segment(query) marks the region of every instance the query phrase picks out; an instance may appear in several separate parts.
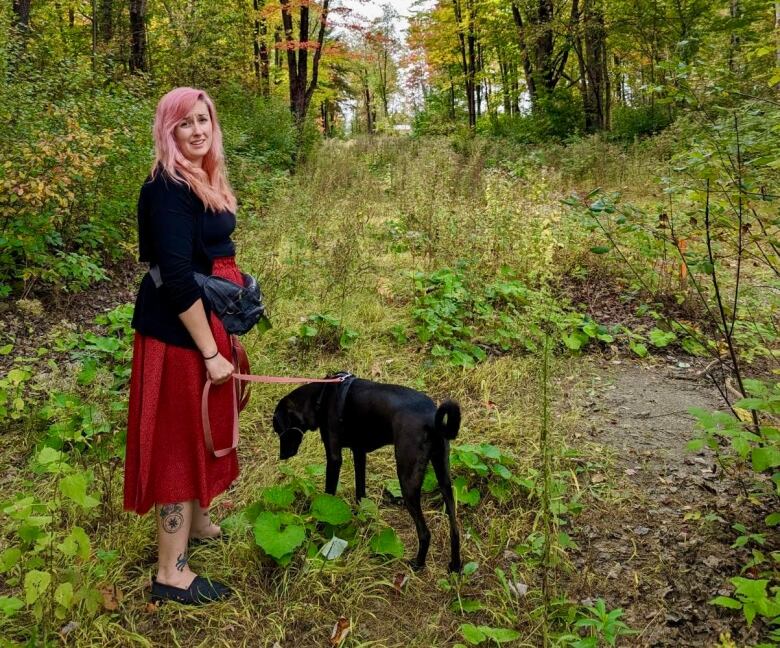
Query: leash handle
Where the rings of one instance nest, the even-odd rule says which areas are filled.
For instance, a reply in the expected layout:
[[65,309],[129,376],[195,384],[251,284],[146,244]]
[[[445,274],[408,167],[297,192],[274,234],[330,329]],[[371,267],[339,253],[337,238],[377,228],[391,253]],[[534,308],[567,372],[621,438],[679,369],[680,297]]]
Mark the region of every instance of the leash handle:
[[208,398],[212,382],[208,377],[203,388],[201,403],[202,424],[204,433],[204,442],[208,451],[218,458],[224,457],[237,448],[239,438],[238,409],[238,403],[240,399],[238,392],[239,381],[259,383],[290,384],[329,383],[339,383],[345,381],[349,374],[330,379],[320,379],[300,377],[284,377],[235,373],[232,375],[233,383],[233,421],[232,442],[230,447],[215,450],[210,424]]

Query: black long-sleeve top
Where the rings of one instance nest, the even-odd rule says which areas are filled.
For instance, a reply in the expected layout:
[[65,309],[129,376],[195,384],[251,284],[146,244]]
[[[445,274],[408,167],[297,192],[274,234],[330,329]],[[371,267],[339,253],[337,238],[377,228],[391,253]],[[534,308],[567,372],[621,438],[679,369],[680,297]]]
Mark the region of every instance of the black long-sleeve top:
[[227,211],[216,213],[205,208],[201,200],[184,184],[173,181],[170,176],[162,172],[153,179],[148,177],[141,190],[138,203],[139,260],[159,267],[163,285],[158,289],[148,273],[143,277],[136,300],[132,326],[140,333],[177,346],[196,348],[193,340],[178,316],[192,306],[202,295],[193,275],[195,271],[210,275],[213,258],[235,255],[235,247],[230,237],[235,228],[235,214]]

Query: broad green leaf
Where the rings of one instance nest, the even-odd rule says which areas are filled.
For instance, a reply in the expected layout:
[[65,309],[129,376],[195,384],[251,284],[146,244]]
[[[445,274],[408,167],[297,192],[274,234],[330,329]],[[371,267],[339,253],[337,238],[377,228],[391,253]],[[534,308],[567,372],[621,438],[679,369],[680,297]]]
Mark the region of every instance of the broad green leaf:
[[81,506],[86,509],[94,508],[99,505],[100,501],[91,496],[87,495],[87,476],[83,473],[76,473],[62,478],[59,483],[59,487],[62,494]]
[[658,328],[654,328],[649,332],[648,336],[651,343],[654,347],[662,348],[667,346],[677,338],[676,333],[669,331],[664,331]]
[[291,553],[301,545],[306,540],[306,534],[304,526],[300,524],[288,524],[283,528],[282,518],[280,514],[264,511],[258,515],[253,526],[254,534],[257,545],[270,556],[278,560]]
[[732,609],[742,609],[742,603],[732,598],[724,596],[719,596],[709,601],[710,604],[724,607]]
[[646,345],[632,341],[630,341],[629,345],[632,351],[638,356],[642,358],[646,357],[649,353]]
[[371,549],[375,554],[395,557],[396,558],[402,558],[404,554],[404,546],[394,529],[390,527],[385,527],[371,538],[369,545]]
[[590,251],[595,254],[601,255],[609,252],[611,248],[607,246],[595,246],[590,248]]
[[476,626],[472,624],[462,624],[460,627],[460,631],[465,640],[474,645],[479,645],[488,637]]
[[352,520],[352,512],[350,507],[343,498],[337,496],[326,494],[319,494],[313,498],[311,508],[312,515],[319,521],[327,523],[336,526],[344,524]]
[[484,605],[480,601],[473,599],[460,598],[455,600],[451,603],[450,607],[453,611],[459,614],[462,613],[472,613],[484,609]]
[[469,488],[467,480],[464,476],[460,476],[453,481],[453,488],[455,496],[457,502],[461,502],[466,505],[471,506],[476,506],[479,502],[481,498],[480,493],[476,488],[472,489]]
[[15,597],[4,596],[0,596],[0,613],[7,617],[11,617],[18,611],[24,607],[24,602]]
[[25,575],[24,586],[26,601],[27,605],[33,605],[47,589],[51,582],[51,573],[37,570],[31,570]]
[[775,512],[768,515],[765,519],[765,524],[770,527],[777,526],[780,522],[780,512]]
[[502,628],[493,628],[485,626],[479,626],[478,628],[487,638],[499,643],[504,643],[517,640],[520,636],[520,634],[517,630]]
[[780,466],[780,449],[774,446],[763,446],[765,447],[754,448],[752,452],[752,463],[753,469],[757,472],[762,472],[770,468]]
[[83,528],[78,526],[74,526],[58,547],[63,554],[69,557],[77,557],[82,560],[86,560],[90,557],[91,551],[91,545],[90,540]]
[[293,485],[277,485],[266,488],[262,490],[261,499],[270,507],[276,509],[287,509],[295,500],[296,491]]
[[57,587],[54,594],[55,601],[64,608],[70,608],[73,601],[73,585],[69,582],[64,582]]
[[479,564],[475,561],[470,561],[464,565],[462,570],[463,576],[468,577],[472,575],[478,570]]
[[0,555],[0,573],[4,573],[8,571],[16,565],[23,554],[20,549],[15,547],[4,550]]

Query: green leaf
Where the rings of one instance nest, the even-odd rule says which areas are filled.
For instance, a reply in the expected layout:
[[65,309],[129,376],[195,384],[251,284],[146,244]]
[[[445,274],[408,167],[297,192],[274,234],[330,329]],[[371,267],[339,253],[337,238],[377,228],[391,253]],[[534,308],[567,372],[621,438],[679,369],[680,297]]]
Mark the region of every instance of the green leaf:
[[775,512],[768,515],[765,519],[765,524],[770,527],[777,526],[780,522],[780,512]]
[[590,251],[595,254],[601,255],[609,252],[611,248],[606,246],[596,246],[590,248]]
[[7,617],[13,616],[16,612],[24,607],[24,602],[15,597],[4,596],[0,596],[0,613]]
[[649,353],[646,345],[632,341],[630,341],[629,345],[632,351],[638,356],[642,358],[646,357]]
[[74,526],[58,547],[63,554],[69,557],[77,557],[82,560],[86,560],[90,557],[91,551],[91,545],[90,540],[83,528],[78,526]]
[[396,558],[402,558],[404,554],[404,547],[402,542],[392,527],[386,527],[371,538],[369,545],[372,550],[375,554],[395,557]]
[[474,574],[477,570],[480,564],[474,561],[470,561],[463,566],[462,572],[464,577],[468,577]]
[[499,628],[493,628],[485,626],[479,626],[478,629],[488,638],[498,643],[504,643],[517,640],[521,636],[519,632],[513,629]]
[[479,645],[488,637],[478,628],[472,624],[462,624],[460,627],[460,631],[466,641],[473,645]]
[[253,526],[256,543],[265,553],[278,560],[295,551],[306,540],[306,534],[304,526],[294,523],[283,526],[281,514],[264,511],[258,515]]
[[48,588],[51,582],[51,573],[37,570],[30,570],[25,576],[24,583],[24,587],[27,605],[33,605]]
[[456,599],[450,604],[450,609],[459,614],[462,613],[472,613],[484,609],[484,605],[480,601],[473,599]]
[[4,550],[0,555],[0,573],[5,573],[14,567],[19,561],[22,555],[21,549],[14,547]]
[[653,328],[648,335],[650,341],[653,346],[660,348],[668,346],[671,342],[675,341],[677,337],[675,333],[670,331],[664,331],[658,328]]
[[64,496],[70,499],[85,509],[93,508],[99,505],[100,501],[91,496],[87,495],[87,476],[83,473],[78,473],[64,477],[60,480],[59,485],[60,490]]
[[54,599],[58,604],[67,609],[70,608],[73,602],[73,585],[69,582],[64,582],[57,587],[54,594]]
[[341,498],[337,496],[326,494],[319,494],[313,498],[311,508],[312,515],[319,521],[327,523],[336,526],[344,524],[352,520],[352,512],[350,506]]
[[780,465],[780,449],[774,446],[765,446],[763,447],[754,448],[752,452],[752,461],[753,469],[757,472],[763,472],[763,471]]
[[455,497],[457,502],[461,502],[466,505],[471,506],[476,506],[479,502],[481,498],[480,493],[477,489],[469,489],[467,480],[464,476],[460,476],[453,481],[453,486]]
[[262,489],[261,498],[269,507],[276,509],[287,509],[294,502],[296,493],[295,489],[291,484],[285,485],[276,485]]
[[719,596],[709,601],[710,604],[724,607],[732,609],[742,609],[742,603],[732,598],[724,596]]

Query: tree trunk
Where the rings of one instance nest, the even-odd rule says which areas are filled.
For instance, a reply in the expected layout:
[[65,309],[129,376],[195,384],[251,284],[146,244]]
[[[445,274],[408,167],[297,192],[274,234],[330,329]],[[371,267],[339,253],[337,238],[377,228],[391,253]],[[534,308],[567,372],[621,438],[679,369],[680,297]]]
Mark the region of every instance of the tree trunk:
[[101,5],[99,28],[100,39],[105,43],[107,43],[111,41],[113,37],[113,0],[102,0]]
[[468,32],[464,33],[463,22],[463,13],[462,0],[452,0],[456,20],[462,70],[464,77],[467,105],[469,128],[475,128],[477,115],[475,77],[476,67],[476,43],[475,24],[476,12],[474,7],[473,0],[466,0],[468,13]]
[[266,18],[259,15],[260,11],[263,7],[260,0],[253,0],[253,6],[255,13],[253,32],[254,69],[256,79],[259,85],[262,96],[266,97],[270,97],[270,71],[268,50],[267,43],[267,22]]
[[[588,133],[608,129],[610,110],[610,84],[607,61],[603,0],[584,0],[582,16],[583,20],[574,41],[577,55],[580,75],[580,88],[585,116],[585,128]],[[580,40],[579,31],[584,35]],[[577,0],[573,4],[578,5]]]
[[299,10],[299,37],[297,43],[293,37],[293,22],[291,0],[280,0],[283,26],[286,42],[287,62],[289,81],[290,110],[294,117],[298,129],[302,132],[311,98],[318,83],[319,64],[321,59],[326,28],[329,0],[324,0],[320,14],[318,35],[315,50],[312,59],[312,73],[310,81],[308,77],[309,53],[309,4],[301,4]]
[[135,73],[148,71],[147,58],[147,41],[145,20],[146,14],[146,0],[130,0],[129,10],[130,24],[131,48],[129,63],[130,72]]
[[25,32],[29,30],[30,14],[31,0],[13,0],[13,4],[12,6],[15,19],[15,27],[20,31]]
[[776,53],[776,67],[780,68],[780,1],[776,1],[774,4],[775,14],[775,25],[774,32],[775,30]]

